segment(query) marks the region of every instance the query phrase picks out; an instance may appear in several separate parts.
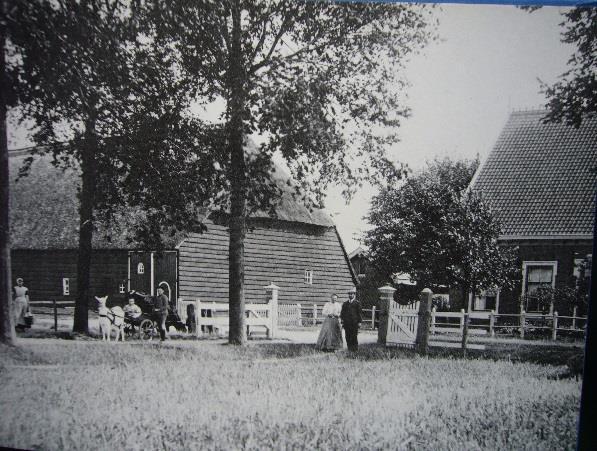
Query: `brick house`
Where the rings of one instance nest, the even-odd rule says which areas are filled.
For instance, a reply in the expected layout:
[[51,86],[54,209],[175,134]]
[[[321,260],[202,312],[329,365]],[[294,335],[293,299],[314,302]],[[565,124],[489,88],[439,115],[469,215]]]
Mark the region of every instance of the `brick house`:
[[513,292],[488,291],[475,298],[474,310],[495,310],[504,313],[517,312],[522,307],[527,311],[537,311],[538,307],[530,295],[540,287],[573,287],[579,279],[581,270],[590,265],[594,230],[595,200],[597,173],[597,117],[587,117],[579,128],[558,124],[543,122],[545,111],[525,111],[512,113],[495,145],[471,182],[472,189],[481,194],[501,224],[502,232],[499,240],[504,244],[517,246],[521,277],[520,283]]

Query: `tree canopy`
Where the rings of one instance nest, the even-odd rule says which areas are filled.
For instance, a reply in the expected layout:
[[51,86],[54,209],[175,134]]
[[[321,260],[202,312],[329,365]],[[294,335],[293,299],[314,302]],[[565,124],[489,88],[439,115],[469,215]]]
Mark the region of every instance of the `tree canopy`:
[[135,1],[66,0],[54,1],[16,1],[9,17],[8,72],[12,97],[18,101],[17,108],[22,118],[32,122],[37,153],[52,153],[56,166],[80,168],[82,181],[79,188],[80,214],[77,284],[74,331],[87,333],[87,318],[92,237],[96,220],[115,221],[117,212],[138,207],[143,213],[139,223],[139,237],[153,246],[155,237],[167,229],[200,227],[198,210],[217,188],[217,178],[213,173],[212,135],[206,138],[203,124],[196,119],[183,116],[190,100],[187,81],[177,73],[166,49],[153,46],[151,41],[143,38]]
[[430,163],[426,169],[405,181],[401,185],[382,190],[373,200],[367,219],[372,227],[364,236],[364,243],[368,247],[372,264],[390,280],[394,273],[407,273],[416,282],[419,290],[425,287],[458,286],[467,291],[475,291],[496,286],[507,287],[512,284],[515,273],[514,257],[510,251],[498,245],[499,226],[480,197],[467,188],[479,161],[455,161],[446,159]]
[[574,45],[576,49],[568,61],[568,70],[561,75],[559,81],[550,86],[543,84],[542,88],[548,100],[547,107],[549,111],[546,117],[548,121],[563,122],[578,127],[586,114],[595,114],[597,110],[597,7],[577,7],[563,14],[565,19],[560,25],[564,28],[562,35],[562,42]]
[[[220,2],[154,0],[149,2],[149,12],[146,16],[147,34],[157,45],[171,49],[181,73],[195,82],[195,105],[206,106],[219,99],[225,104],[219,120],[222,126],[225,158],[220,164],[225,171],[227,196],[220,197],[220,207],[230,211],[230,269],[229,273],[230,323],[230,341],[237,344],[245,342],[243,274],[246,219],[252,208],[270,206],[279,192],[267,177],[275,154],[288,167],[294,182],[295,194],[311,206],[322,206],[325,191],[330,184],[341,182],[348,198],[364,180],[377,176],[397,180],[402,173],[385,155],[386,147],[396,140],[396,129],[409,112],[403,102],[404,80],[401,72],[405,59],[424,45],[430,36],[430,10],[425,6],[297,1],[232,0]],[[262,139],[256,153],[249,157],[244,150],[248,135],[259,135]],[[251,166],[261,168],[257,176],[249,175]]]
[[[322,206],[325,190],[332,183],[341,183],[348,198],[363,181],[373,177],[396,181],[403,173],[385,156],[386,147],[397,139],[396,130],[409,110],[404,104],[403,64],[410,54],[419,51],[431,35],[429,6],[297,1],[231,0],[217,2],[184,0],[108,1],[91,0],[19,1],[12,44],[15,50],[9,71],[24,116],[35,122],[35,141],[55,155],[57,164],[78,164],[82,170],[78,286],[75,330],[86,331],[86,304],[93,223],[100,214],[110,220],[119,208],[138,206],[146,213],[139,234],[145,241],[159,243],[159,235],[169,228],[172,232],[200,227],[198,209],[207,205],[230,212],[230,342],[241,343],[245,341],[243,274],[246,219],[253,208],[271,208],[280,190],[269,176],[275,154],[289,169],[294,180],[294,193],[309,205]],[[195,111],[221,101],[224,105],[222,116],[214,123],[201,121]],[[261,144],[249,155],[246,150],[249,136],[260,135]]]

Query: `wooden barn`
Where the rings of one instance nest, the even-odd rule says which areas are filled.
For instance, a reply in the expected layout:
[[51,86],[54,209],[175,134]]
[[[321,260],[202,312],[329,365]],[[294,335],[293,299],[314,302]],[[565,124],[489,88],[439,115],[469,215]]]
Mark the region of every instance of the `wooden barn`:
[[531,295],[540,286],[556,288],[575,286],[585,265],[591,261],[597,179],[597,117],[586,117],[579,129],[564,124],[543,123],[544,111],[525,111],[512,113],[493,149],[479,169],[471,184],[472,188],[482,194],[502,226],[500,241],[505,244],[518,246],[518,256],[522,277],[518,288],[510,293],[494,291],[485,293],[474,301],[476,310],[498,310],[503,313],[518,312],[522,298],[525,311],[538,311]]
[[[264,301],[264,287],[273,282],[279,287],[279,303],[324,303],[332,293],[343,294],[357,282],[341,240],[331,218],[322,210],[311,211],[293,200],[291,194],[284,194],[277,205],[275,219],[263,214],[250,218],[245,245],[245,296],[248,303]],[[16,181],[16,175],[31,150],[10,151],[11,191],[11,241],[13,278],[22,277],[33,301],[58,300],[73,300],[76,293],[76,276],[78,229],[78,209],[77,188],[80,184],[78,171],[57,169],[51,164],[50,157],[36,157],[29,176]],[[228,302],[228,233],[226,215],[212,214],[205,222],[208,230],[202,234],[193,233],[167,244],[168,250],[159,253],[143,251],[130,239],[132,233],[125,220],[109,230],[99,226],[94,235],[91,275],[91,293],[107,294],[113,302],[121,302],[129,288],[153,294],[158,285],[164,286],[171,301],[178,298],[220,302]]]

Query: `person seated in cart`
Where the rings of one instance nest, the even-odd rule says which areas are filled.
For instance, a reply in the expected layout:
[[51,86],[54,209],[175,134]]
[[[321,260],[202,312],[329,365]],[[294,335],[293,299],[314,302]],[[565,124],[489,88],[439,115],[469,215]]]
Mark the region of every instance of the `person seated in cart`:
[[141,320],[142,312],[141,308],[135,304],[134,298],[128,298],[128,304],[124,307],[125,319],[129,322],[134,326],[139,324]]

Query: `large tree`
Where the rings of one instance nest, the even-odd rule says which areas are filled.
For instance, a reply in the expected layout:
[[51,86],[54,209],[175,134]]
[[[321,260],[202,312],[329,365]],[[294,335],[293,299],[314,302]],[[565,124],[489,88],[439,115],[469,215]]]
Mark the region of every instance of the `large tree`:
[[424,288],[442,285],[460,287],[463,293],[494,287],[510,287],[515,277],[515,259],[511,250],[498,246],[499,225],[493,218],[488,208],[476,194],[466,189],[479,162],[456,162],[446,159],[430,163],[427,169],[407,179],[403,184],[382,190],[373,200],[367,219],[372,228],[364,234],[364,243],[369,249],[371,262],[389,281],[393,273],[407,273],[415,280],[419,291]]
[[[427,8],[421,6],[355,3],[341,3],[286,0],[229,0],[218,2],[180,0],[174,1],[154,0],[148,35],[158,43],[173,50],[179,67],[200,86],[196,98],[199,105],[221,99],[225,107],[220,119],[223,128],[224,162],[228,196],[218,205],[230,212],[229,279],[230,326],[229,342],[242,345],[246,340],[244,322],[244,242],[248,216],[252,208],[271,206],[277,192],[266,178],[267,171],[262,171],[262,177],[249,177],[247,165],[259,159],[261,168],[270,168],[274,152],[287,165],[296,183],[295,190],[310,205],[321,206],[324,192],[331,182],[343,181],[346,195],[354,191],[365,178],[375,175],[397,178],[401,173],[385,158],[384,151],[396,138],[395,133],[400,121],[408,112],[401,99],[404,81],[401,77],[402,64],[407,56],[421,47],[429,37]],[[245,151],[248,136],[259,133],[264,141],[249,157]]]
[[564,29],[562,36],[562,42],[574,45],[575,49],[568,62],[568,70],[560,76],[560,80],[550,86],[542,84],[542,88],[548,100],[547,106],[548,112],[546,119],[556,122],[564,122],[577,127],[581,124],[584,115],[597,113],[597,7],[577,7],[563,14],[565,19],[561,24]]
[[137,19],[140,15],[137,2],[92,0],[16,1],[15,26],[12,34],[15,56],[11,61],[14,91],[18,94],[20,115],[34,124],[33,140],[38,144],[37,153],[51,153],[57,166],[79,168],[81,175],[79,194],[79,235],[77,273],[77,290],[73,331],[88,333],[88,311],[90,272],[94,231],[99,220],[117,227],[117,220],[132,220],[122,211],[132,207],[141,207],[138,237],[147,243],[168,228],[192,228],[200,226],[197,210],[214,185],[209,154],[205,149],[211,144],[203,133],[204,127],[198,120],[184,117],[192,90],[184,77],[174,76],[176,68],[169,59],[168,49],[154,46],[142,34]]
[[10,236],[9,223],[9,169],[7,135],[7,109],[11,104],[11,93],[9,89],[8,74],[6,67],[6,48],[9,37],[10,23],[11,19],[8,1],[2,0],[0,4],[0,342],[10,345],[14,344],[15,334],[11,308],[12,295],[11,290]]

